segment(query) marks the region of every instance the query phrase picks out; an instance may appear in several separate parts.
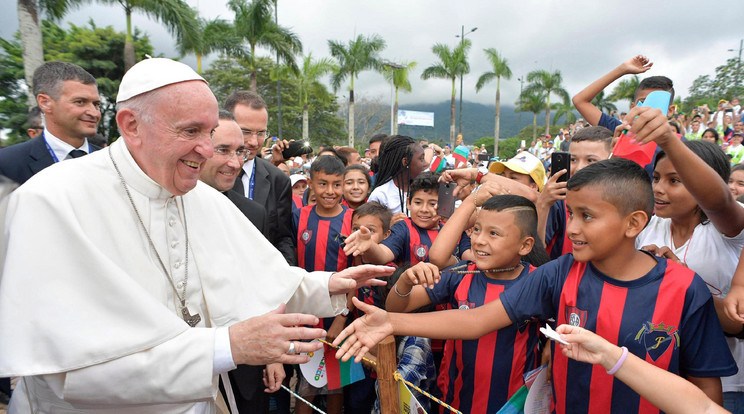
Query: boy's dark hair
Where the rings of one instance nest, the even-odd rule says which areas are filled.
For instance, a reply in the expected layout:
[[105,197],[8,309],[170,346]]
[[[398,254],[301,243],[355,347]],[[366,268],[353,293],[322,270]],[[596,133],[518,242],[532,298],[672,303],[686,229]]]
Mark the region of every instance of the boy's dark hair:
[[45,63],[36,69],[33,75],[33,92],[34,96],[41,94],[49,95],[53,100],[57,100],[61,96],[62,82],[70,80],[76,81],[86,85],[96,85],[96,80],[91,74],[81,67],[72,63],[55,61]]
[[[318,151],[318,155],[324,152],[330,152],[343,163],[344,167],[346,167],[348,163],[348,159],[344,156],[337,150],[331,146],[327,146],[323,147],[320,147],[322,148]],[[325,154],[328,155],[330,154]]]
[[634,93],[634,103],[638,102],[637,101],[636,97],[641,90],[648,90],[650,89],[667,91],[671,93],[670,104],[674,101],[675,93],[672,80],[667,77],[663,76],[652,76],[642,80],[639,84]]
[[354,164],[346,167],[345,174],[351,171],[357,170],[363,173],[367,181],[368,187],[371,187],[372,183],[372,182],[371,178],[369,174],[369,171],[364,165]]
[[354,148],[348,147],[342,147],[336,150],[336,152],[347,161],[345,163],[347,166],[352,160],[352,155],[353,153],[357,153],[358,155],[358,151]]
[[[400,175],[404,175],[408,170],[402,165],[401,161],[405,158],[410,162],[413,155],[413,146],[417,144],[415,140],[408,136],[397,135],[389,137],[381,146],[377,164],[377,175],[375,184],[375,188],[379,187]],[[410,176],[405,176],[403,180],[410,180]]]
[[245,105],[253,109],[266,109],[267,105],[265,101],[261,96],[254,92],[248,91],[236,91],[228,96],[225,102],[224,108],[229,112],[234,113],[235,108],[238,104]]
[[384,141],[382,140],[387,137],[387,134],[376,134],[371,137],[370,136],[369,143],[371,145],[373,143]]
[[92,136],[87,137],[88,142],[95,146],[102,147],[106,146],[108,143],[107,139],[102,135],[97,133]]
[[648,174],[641,166],[634,162],[623,158],[612,158],[590,164],[573,175],[567,183],[567,190],[578,190],[587,186],[600,186],[602,199],[614,205],[620,214],[627,215],[634,211],[644,211],[650,219],[654,205],[654,197]]
[[421,191],[437,193],[439,188],[439,174],[429,171],[424,171],[417,177],[412,181],[409,187],[408,196],[409,203],[413,198],[416,192]]
[[372,201],[361,205],[360,207],[354,210],[352,218],[370,215],[378,218],[382,223],[382,231],[385,233],[390,230],[390,225],[392,218],[392,212],[386,207],[378,202]]
[[669,121],[668,124],[674,128],[676,134],[681,134],[681,130],[680,126],[677,122],[671,121]]
[[221,120],[229,120],[236,121],[236,119],[232,112],[228,111],[229,110],[220,109],[218,112],[218,119]]
[[500,195],[489,198],[482,206],[482,210],[489,211],[507,212],[512,213],[515,217],[515,223],[519,228],[522,237],[531,236],[534,240],[534,244],[532,250],[524,257],[524,261],[536,267],[548,262],[550,258],[543,245],[542,238],[538,235],[537,224],[538,219],[536,208],[533,202],[524,197],[516,195]]
[[571,141],[573,143],[585,141],[600,142],[604,144],[608,152],[612,149],[613,132],[607,128],[600,126],[591,126],[589,127],[580,129],[572,136]]
[[342,161],[337,157],[330,155],[324,155],[316,158],[312,163],[310,169],[310,174],[311,180],[317,172],[321,172],[330,175],[339,175],[343,177],[345,172],[345,168]]

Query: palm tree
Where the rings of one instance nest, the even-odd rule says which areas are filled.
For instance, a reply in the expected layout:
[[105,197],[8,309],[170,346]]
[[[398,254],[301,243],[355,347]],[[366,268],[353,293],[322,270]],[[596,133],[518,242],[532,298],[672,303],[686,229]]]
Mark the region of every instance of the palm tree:
[[567,128],[570,123],[574,123],[576,121],[576,117],[574,113],[573,114],[574,107],[570,99],[567,97],[562,100],[562,103],[556,103],[552,104],[552,109],[556,111],[554,117],[553,121],[553,125],[556,125],[557,121],[562,117],[564,118],[564,124]]
[[197,73],[202,74],[202,57],[218,51],[226,54],[237,55],[245,55],[240,45],[241,40],[237,37],[233,25],[222,19],[217,18],[209,21],[200,17],[197,20],[198,23],[197,38],[191,38],[185,37],[179,40],[179,51],[182,56],[191,53],[195,54],[197,58]]
[[498,156],[500,124],[500,82],[502,77],[507,80],[511,78],[512,74],[511,70],[506,59],[501,56],[495,48],[489,48],[484,50],[491,64],[491,71],[481,75],[477,82],[476,87],[477,92],[481,90],[483,86],[491,81],[495,78],[497,81],[495,104],[495,118],[494,141],[494,156]]
[[602,112],[607,112],[608,114],[612,111],[618,110],[610,98],[605,96],[604,90],[599,92],[591,102],[594,106]]
[[533,141],[537,140],[537,114],[544,109],[546,102],[546,93],[541,91],[530,91],[524,90],[520,98],[516,103],[518,112],[533,112]]
[[295,74],[300,95],[300,100],[303,104],[302,120],[302,139],[306,141],[309,139],[309,109],[308,92],[311,87],[324,75],[338,70],[338,68],[330,58],[323,58],[319,60],[314,60],[311,53],[303,58],[303,63],[299,73]]
[[635,75],[631,77],[623,80],[618,83],[618,84],[613,90],[609,97],[610,100],[615,101],[627,99],[632,105],[635,94],[636,89],[640,83],[640,79],[638,75]]
[[294,59],[295,55],[302,52],[302,45],[298,36],[287,28],[278,25],[273,18],[273,0],[254,0],[248,5],[245,0],[230,0],[227,5],[235,14],[235,28],[237,35],[249,44],[249,53],[246,58],[250,73],[250,91],[257,92],[257,82],[256,47],[260,46],[276,53],[278,59],[290,68],[295,73],[299,71]]
[[556,71],[552,73],[544,70],[537,70],[527,74],[527,81],[531,83],[523,90],[529,94],[536,92],[542,92],[545,94],[546,104],[545,106],[546,118],[545,122],[546,134],[549,134],[550,118],[550,98],[551,94],[556,94],[561,98],[568,98],[568,92],[562,87],[562,77],[559,71]]
[[350,80],[349,97],[349,139],[348,146],[354,147],[354,80],[362,71],[373,69],[378,69],[380,65],[379,58],[379,52],[383,50],[386,46],[386,42],[380,36],[376,34],[366,37],[360,34],[356,38],[349,41],[348,45],[332,40],[328,41],[331,55],[337,60],[338,70],[332,78],[332,86],[336,92],[342,83],[348,76]]
[[[99,2],[123,7],[126,15],[126,36],[124,50],[124,61],[125,71],[132,67],[136,62],[132,32],[132,13],[136,11],[144,13],[149,17],[159,21],[173,34],[179,39],[189,38],[193,39],[197,37],[198,24],[196,20],[196,12],[184,0],[98,0]],[[81,0],[68,0],[69,3],[81,3]]]
[[399,88],[406,92],[411,92],[412,88],[409,79],[410,72],[416,67],[417,63],[415,62],[402,62],[399,68],[386,68],[382,73],[386,80],[393,83],[395,89],[393,115],[393,133],[394,135],[398,133],[398,119],[397,115],[399,106],[398,102]]
[[467,59],[467,53],[471,47],[471,43],[469,39],[463,39],[453,50],[443,44],[437,43],[432,48],[433,53],[439,58],[439,62],[426,68],[420,77],[425,80],[432,78],[449,79],[452,85],[451,102],[450,145],[455,148],[455,114],[456,78],[462,74],[468,73],[470,69]]

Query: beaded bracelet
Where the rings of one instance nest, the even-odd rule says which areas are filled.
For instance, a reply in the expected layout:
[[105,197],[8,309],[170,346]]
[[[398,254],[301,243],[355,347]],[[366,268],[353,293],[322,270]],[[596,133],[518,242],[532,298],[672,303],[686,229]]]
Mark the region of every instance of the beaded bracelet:
[[614,375],[621,367],[625,361],[628,355],[628,351],[627,347],[623,346],[622,348],[621,346],[622,351],[622,355],[621,356],[617,362],[610,370],[606,371],[608,375]]

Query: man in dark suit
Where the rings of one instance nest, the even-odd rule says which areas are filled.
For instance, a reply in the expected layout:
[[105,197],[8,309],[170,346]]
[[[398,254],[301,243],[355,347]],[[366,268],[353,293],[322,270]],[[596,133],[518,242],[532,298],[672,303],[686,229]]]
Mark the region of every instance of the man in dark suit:
[[33,91],[40,109],[44,116],[46,125],[42,133],[29,141],[11,146],[0,150],[0,173],[21,184],[38,172],[56,162],[84,155],[99,148],[88,144],[86,137],[96,134],[96,128],[101,116],[99,108],[100,101],[95,78],[79,66],[70,63],[53,61],[45,63],[34,72],[33,83]]
[[[226,195],[245,216],[266,236],[268,229],[266,211],[262,205],[233,190],[233,187],[245,161],[247,153],[241,130],[231,113],[223,110],[219,112],[219,126],[213,131],[212,140],[214,151],[214,156],[203,163],[200,175],[200,180]],[[228,374],[237,409],[241,413],[268,413],[268,399],[264,392],[263,373],[265,367],[268,387],[272,392],[278,390],[285,375],[281,364],[274,364],[267,367],[263,366],[240,365]]]
[[291,185],[288,176],[269,162],[260,157],[260,151],[268,134],[268,113],[265,101],[257,94],[247,91],[240,91],[232,94],[226,99],[225,108],[233,114],[242,131],[245,145],[250,152],[239,176],[236,180],[234,190],[263,205],[266,209],[268,216],[269,240],[282,254],[290,265],[296,265],[295,244],[291,226]]

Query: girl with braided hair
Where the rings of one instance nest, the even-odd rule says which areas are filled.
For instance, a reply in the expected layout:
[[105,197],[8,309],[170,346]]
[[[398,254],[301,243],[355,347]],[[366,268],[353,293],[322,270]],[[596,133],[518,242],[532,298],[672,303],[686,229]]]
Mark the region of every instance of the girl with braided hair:
[[390,136],[382,146],[378,157],[377,170],[374,187],[367,201],[377,201],[391,210],[393,214],[406,213],[406,200],[409,184],[415,178],[427,167],[423,148],[411,137],[399,135]]

